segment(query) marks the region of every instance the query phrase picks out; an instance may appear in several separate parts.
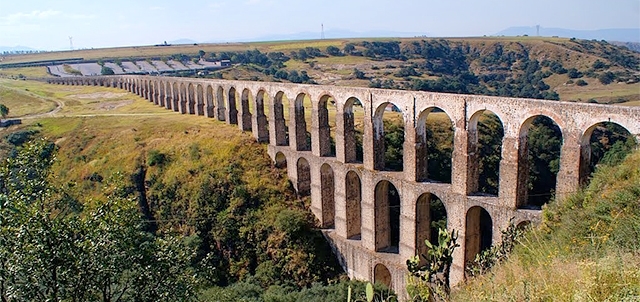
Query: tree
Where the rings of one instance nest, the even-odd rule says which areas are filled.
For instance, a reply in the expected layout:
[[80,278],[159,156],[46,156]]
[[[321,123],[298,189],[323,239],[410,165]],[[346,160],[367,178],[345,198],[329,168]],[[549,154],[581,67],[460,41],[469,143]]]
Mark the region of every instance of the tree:
[[[432,244],[428,239],[424,242],[428,249],[426,254],[416,255],[405,262],[411,275],[420,279],[423,283],[413,288],[419,292],[413,294],[425,301],[447,301],[450,293],[450,271],[453,260],[452,256],[455,249],[460,246],[457,242],[458,235],[456,231],[449,232],[443,228],[438,230],[438,244]],[[424,261],[421,265],[421,256]],[[426,286],[425,290],[419,290]]]
[[9,112],[9,108],[3,104],[0,104],[0,115],[2,118],[6,118],[8,116]]
[[616,76],[612,72],[608,71],[603,73],[598,76],[598,79],[602,84],[607,85],[611,83],[615,80]]
[[109,67],[105,66],[104,65],[101,69],[101,74],[104,75],[114,75],[115,73],[113,69]]
[[332,45],[330,47],[329,45],[326,49],[327,54],[331,55],[332,56],[340,56],[343,54],[339,51],[341,50],[337,47]]
[[206,56],[206,52],[203,50],[199,50],[198,55],[199,53],[199,58],[202,58],[200,59],[204,58],[205,54]]
[[0,165],[0,261],[0,297],[2,301],[183,301],[192,300],[195,295],[193,278],[189,272],[192,251],[176,238],[157,236],[143,230],[144,222],[140,218],[135,201],[122,181],[123,177],[116,177],[110,187],[105,188],[105,197],[85,204],[75,197],[67,187],[55,187],[49,181],[49,171],[55,160],[55,144],[43,140],[28,142]]
[[356,79],[366,79],[366,76],[364,72],[356,68],[354,68],[353,74]]

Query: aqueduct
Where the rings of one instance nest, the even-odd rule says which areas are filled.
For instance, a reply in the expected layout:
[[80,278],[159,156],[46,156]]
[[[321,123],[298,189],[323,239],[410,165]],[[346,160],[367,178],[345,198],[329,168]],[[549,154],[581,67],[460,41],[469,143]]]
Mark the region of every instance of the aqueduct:
[[[527,130],[536,116],[547,116],[560,127],[562,143],[555,193],[560,196],[576,191],[588,176],[587,168],[590,158],[589,139],[595,126],[603,122],[613,122],[625,128],[640,142],[640,108],[513,98],[314,85],[145,76],[104,76],[50,79],[49,83],[117,87],[137,94],[160,106],[185,114],[201,115],[236,125],[243,131],[251,132],[257,141],[267,143],[269,154],[277,166],[286,167],[289,178],[300,195],[311,195],[311,209],[317,218],[343,267],[351,278],[383,282],[398,292],[405,292],[406,261],[424,246],[423,242],[431,237],[431,217],[430,201],[435,198],[440,199],[446,213],[447,230],[458,230],[460,248],[456,249],[451,275],[453,284],[463,280],[465,263],[486,247],[500,240],[500,234],[512,218],[519,224],[539,220],[540,210],[527,207],[526,169],[527,155]],[[481,114],[490,111],[499,118],[504,130],[499,165],[499,189],[497,195],[478,194],[478,121]],[[453,150],[451,158],[451,182],[446,183],[429,180],[426,170],[425,145],[429,137],[425,134],[424,119],[433,110],[447,114],[453,129]],[[403,171],[385,171],[382,116],[390,104],[400,111],[404,124]],[[357,157],[355,120],[363,126],[361,160]],[[311,102],[311,126],[306,125],[304,101]],[[335,129],[330,128],[330,119],[334,119]],[[354,114],[356,107],[364,113],[360,115]]]

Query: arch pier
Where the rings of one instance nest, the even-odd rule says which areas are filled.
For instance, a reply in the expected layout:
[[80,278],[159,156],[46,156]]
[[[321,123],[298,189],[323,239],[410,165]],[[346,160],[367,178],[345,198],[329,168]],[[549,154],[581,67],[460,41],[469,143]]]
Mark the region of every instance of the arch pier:
[[[456,249],[451,274],[452,284],[463,281],[465,261],[499,241],[501,232],[513,217],[516,226],[540,220],[540,208],[526,206],[526,182],[527,132],[534,118],[543,116],[557,125],[562,142],[554,193],[560,198],[575,191],[585,182],[589,148],[588,140],[595,125],[605,122],[618,124],[640,142],[640,107],[630,107],[528,99],[316,85],[128,75],[48,79],[49,83],[68,85],[96,85],[124,89],[163,107],[183,114],[200,115],[237,126],[241,131],[250,132],[257,141],[268,144],[268,152],[276,166],[285,169],[299,196],[311,196],[311,208],[341,264],[350,277],[387,284],[400,294],[405,293],[406,260],[424,249],[422,242],[434,236],[432,221],[438,221],[448,229],[458,231],[460,248]],[[478,117],[487,111],[494,115],[502,127],[498,182],[495,195],[479,191]],[[431,138],[426,134],[425,121],[432,115],[450,123],[452,130],[452,149],[450,161],[450,180],[434,180],[427,165],[427,144]],[[385,169],[385,159],[382,115],[393,110],[404,131],[401,169]]]

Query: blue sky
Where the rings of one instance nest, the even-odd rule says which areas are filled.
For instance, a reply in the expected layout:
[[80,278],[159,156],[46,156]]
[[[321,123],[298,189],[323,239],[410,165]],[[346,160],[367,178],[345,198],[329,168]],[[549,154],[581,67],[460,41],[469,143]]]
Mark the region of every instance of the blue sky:
[[90,48],[155,44],[184,38],[200,41],[226,41],[252,38],[269,35],[303,32],[320,32],[320,24],[324,24],[325,31],[342,30],[361,32],[376,30],[419,33],[431,36],[474,36],[491,35],[512,26],[535,26],[575,29],[640,28],[640,1],[636,0],[385,0],[326,0],[322,1],[288,0],[155,0],[151,1],[143,0],[1,0],[0,5],[0,47],[21,45],[46,50],[68,49],[70,35],[75,48]]

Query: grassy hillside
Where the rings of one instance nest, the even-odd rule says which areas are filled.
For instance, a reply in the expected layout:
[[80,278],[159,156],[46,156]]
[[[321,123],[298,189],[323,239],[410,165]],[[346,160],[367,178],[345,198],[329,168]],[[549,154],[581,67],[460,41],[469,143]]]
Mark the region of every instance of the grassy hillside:
[[638,301],[640,297],[640,213],[640,151],[636,151],[618,166],[600,166],[587,188],[563,201],[553,203],[543,210],[543,224],[527,234],[508,261],[496,267],[489,273],[471,280],[453,293],[453,301]]
[[0,89],[23,91],[28,88],[23,101],[35,104],[57,104],[59,111],[25,120],[23,125],[0,130],[0,135],[11,139],[3,139],[0,157],[8,152],[14,139],[34,132],[55,142],[59,149],[53,172],[56,183],[65,184],[85,200],[99,199],[108,180],[121,174],[128,185],[127,189],[139,196],[138,205],[147,220],[159,230],[182,235],[198,251],[193,264],[203,286],[222,286],[254,276],[260,285],[278,284],[294,288],[308,286],[314,282],[324,282],[337,277],[340,271],[330,250],[319,231],[314,230],[315,220],[307,208],[307,200],[298,200],[289,185],[285,170],[272,167],[264,145],[257,144],[251,136],[227,124],[203,117],[187,116],[160,108],[137,96],[112,88],[51,85],[37,82],[0,80]]

